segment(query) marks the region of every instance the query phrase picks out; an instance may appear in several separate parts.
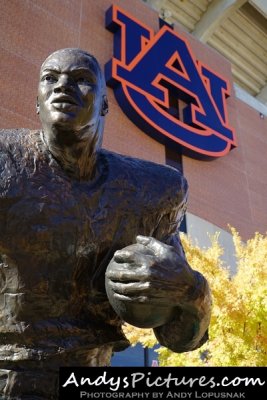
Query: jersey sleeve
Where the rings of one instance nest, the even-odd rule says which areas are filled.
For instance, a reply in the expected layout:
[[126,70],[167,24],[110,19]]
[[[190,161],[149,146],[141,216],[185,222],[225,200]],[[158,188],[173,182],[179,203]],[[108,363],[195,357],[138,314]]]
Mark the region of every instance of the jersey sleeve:
[[193,270],[187,263],[186,256],[180,238],[179,228],[182,220],[185,214],[187,203],[187,186],[184,186],[183,195],[180,199],[179,203],[174,206],[171,210],[163,214],[153,236],[157,239],[168,245],[173,247],[178,254],[184,259],[184,263],[192,270],[195,280],[195,284],[185,297],[181,305],[176,307],[174,318],[165,325],[154,328],[154,332],[160,344],[175,352],[180,353],[194,350],[201,346],[208,340],[208,330],[211,312],[211,296],[208,283],[203,275],[197,271]]

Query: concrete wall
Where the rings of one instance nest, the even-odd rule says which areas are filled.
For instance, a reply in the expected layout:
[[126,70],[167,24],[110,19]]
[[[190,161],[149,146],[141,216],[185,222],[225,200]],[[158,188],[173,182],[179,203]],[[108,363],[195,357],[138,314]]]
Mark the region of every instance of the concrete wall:
[[204,220],[199,217],[192,214],[188,212],[186,216],[187,233],[193,241],[193,243],[197,245],[201,248],[206,249],[211,246],[211,239],[213,236],[218,234],[218,241],[220,245],[224,251],[221,257],[224,267],[229,268],[231,275],[236,274],[236,262],[235,249],[232,235],[228,232],[209,222]]
[[[0,111],[0,128],[22,127],[37,128],[39,124],[35,111],[36,92],[40,64],[52,51],[65,47],[79,47],[91,52],[98,58],[102,66],[112,57],[113,45],[113,34],[105,29],[105,11],[113,4],[117,4],[154,29],[158,30],[158,18],[156,13],[139,0],[120,0],[115,1],[101,0],[0,0],[0,51],[1,55],[0,72],[1,76],[0,87],[1,96]],[[267,186],[266,174],[267,168],[267,118],[262,119],[256,111],[234,97],[234,89],[232,95],[228,100],[229,120],[236,130],[238,141],[238,148],[234,150],[226,157],[209,162],[196,161],[183,156],[184,171],[190,185],[189,212],[226,231],[228,223],[237,228],[244,239],[250,237],[256,230],[264,233],[267,228],[267,214],[266,210]],[[138,129],[122,112],[115,100],[112,91],[108,89],[110,112],[107,117],[104,141],[104,147],[124,154],[128,154],[161,163],[165,163],[165,148]],[[187,37],[197,58],[232,82],[231,65],[215,51],[198,41],[175,26],[175,29]]]

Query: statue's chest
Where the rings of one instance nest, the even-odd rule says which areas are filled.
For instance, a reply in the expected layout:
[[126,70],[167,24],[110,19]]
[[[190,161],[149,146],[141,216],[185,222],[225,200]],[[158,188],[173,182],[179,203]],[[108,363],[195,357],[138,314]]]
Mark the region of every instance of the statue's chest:
[[10,203],[7,208],[6,225],[6,232],[7,240],[15,246],[19,243],[20,248],[30,248],[38,250],[42,247],[59,252],[73,254],[84,243],[99,242],[99,238],[104,235],[106,227],[103,221],[110,218],[109,208],[104,199],[103,194],[103,189],[100,187],[93,188],[86,184],[74,183],[66,177],[49,174],[38,173],[30,177],[22,183],[17,182],[22,189],[13,196],[11,187],[9,195]]
[[47,165],[37,169],[35,173],[20,177],[11,185],[9,194],[10,204],[7,208],[6,218],[5,243],[9,248],[21,252],[27,256],[28,253],[35,254],[42,258],[53,255],[56,259],[73,256],[94,258],[96,254],[101,258],[114,251],[134,242],[137,234],[153,235],[153,226],[157,223],[150,216],[144,213],[138,192],[133,185],[117,183],[116,178],[103,180],[102,178],[92,184],[85,182],[76,182],[70,179],[61,172],[53,170]]

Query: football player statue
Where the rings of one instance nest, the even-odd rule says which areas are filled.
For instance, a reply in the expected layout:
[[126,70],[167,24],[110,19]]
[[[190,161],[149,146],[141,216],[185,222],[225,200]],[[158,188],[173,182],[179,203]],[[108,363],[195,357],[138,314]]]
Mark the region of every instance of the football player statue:
[[176,352],[186,352],[196,349],[207,340],[211,301],[208,284],[204,277],[188,265],[179,238],[179,224],[184,215],[187,193],[187,182],[180,172],[170,167],[120,155],[101,149],[104,118],[107,111],[107,102],[103,75],[96,58],[81,49],[62,49],[51,54],[41,66],[37,103],[37,109],[41,122],[41,130],[14,129],[0,130],[0,384],[0,393],[4,399],[57,399],[58,367],[63,366],[108,366],[112,353],[130,345],[120,329],[123,321],[142,327],[153,328],[159,343]]

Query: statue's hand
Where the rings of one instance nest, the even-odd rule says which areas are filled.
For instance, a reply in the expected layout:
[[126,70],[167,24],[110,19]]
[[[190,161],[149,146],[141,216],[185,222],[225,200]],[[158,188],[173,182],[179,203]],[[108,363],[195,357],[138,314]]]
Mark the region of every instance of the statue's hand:
[[106,289],[109,300],[111,304],[119,316],[125,321],[137,326],[144,327],[154,327],[162,325],[170,321],[175,311],[175,307],[187,302],[188,293],[194,288],[195,282],[194,272],[183,257],[179,255],[175,248],[167,245],[151,237],[137,236],[137,243],[116,252],[107,269],[106,274]]

